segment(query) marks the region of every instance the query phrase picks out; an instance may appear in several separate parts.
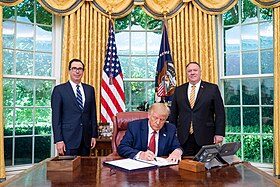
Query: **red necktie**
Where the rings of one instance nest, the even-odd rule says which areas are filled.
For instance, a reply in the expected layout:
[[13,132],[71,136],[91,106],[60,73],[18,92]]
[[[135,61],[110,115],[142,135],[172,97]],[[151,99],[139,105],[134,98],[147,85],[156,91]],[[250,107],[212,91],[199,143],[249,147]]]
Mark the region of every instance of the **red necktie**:
[[151,137],[149,144],[149,147],[150,151],[151,151],[155,154],[156,147],[155,136],[157,133],[158,132],[154,131],[152,136]]

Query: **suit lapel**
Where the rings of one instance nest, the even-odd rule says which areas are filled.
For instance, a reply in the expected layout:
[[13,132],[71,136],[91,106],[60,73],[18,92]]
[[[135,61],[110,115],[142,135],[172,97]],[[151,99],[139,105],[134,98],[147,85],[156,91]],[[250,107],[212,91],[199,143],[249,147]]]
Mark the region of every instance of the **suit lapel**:
[[183,89],[185,93],[182,94],[186,95],[186,102],[188,107],[191,108],[190,103],[188,97],[188,90],[189,82],[185,85],[187,86]]
[[204,93],[204,89],[205,85],[203,81],[201,81],[200,87],[198,91],[197,97],[195,101],[194,107],[195,109],[195,107],[199,101],[199,100],[203,94]]

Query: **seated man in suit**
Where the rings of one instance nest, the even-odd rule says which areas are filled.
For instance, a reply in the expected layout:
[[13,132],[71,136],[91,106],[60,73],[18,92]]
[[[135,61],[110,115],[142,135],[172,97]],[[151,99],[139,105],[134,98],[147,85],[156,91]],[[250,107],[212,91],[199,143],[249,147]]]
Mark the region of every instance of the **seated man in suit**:
[[176,127],[172,124],[166,123],[166,119],[167,119],[170,113],[169,108],[162,103],[155,103],[148,109],[148,119],[144,119],[138,120],[128,123],[126,132],[118,147],[118,154],[123,157],[127,158],[147,160],[154,160],[155,156],[168,156],[167,160],[174,162],[181,160],[182,150],[176,135]]

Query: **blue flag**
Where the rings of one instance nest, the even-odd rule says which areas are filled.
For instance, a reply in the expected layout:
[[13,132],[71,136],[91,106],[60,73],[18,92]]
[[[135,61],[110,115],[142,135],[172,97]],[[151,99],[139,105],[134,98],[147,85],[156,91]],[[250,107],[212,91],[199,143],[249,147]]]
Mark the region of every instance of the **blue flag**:
[[155,84],[155,101],[158,102],[167,103],[169,107],[170,105],[171,107],[172,96],[174,92],[176,85],[176,75],[171,55],[170,48],[168,40],[168,35],[165,23],[164,25],[160,49],[156,73]]

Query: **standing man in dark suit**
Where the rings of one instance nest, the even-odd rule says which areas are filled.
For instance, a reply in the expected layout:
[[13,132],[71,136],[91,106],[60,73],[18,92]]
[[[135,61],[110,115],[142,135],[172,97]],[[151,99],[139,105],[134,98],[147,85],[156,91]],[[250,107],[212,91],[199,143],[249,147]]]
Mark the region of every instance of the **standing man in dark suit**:
[[82,61],[78,59],[72,59],[69,63],[69,67],[70,80],[63,84],[54,87],[51,98],[52,116],[52,123],[54,138],[54,142],[56,145],[57,152],[61,155],[77,155],[86,156],[90,155],[90,149],[94,148],[96,143],[97,131],[96,103],[95,98],[95,92],[93,87],[87,84],[81,83],[82,78],[84,70],[84,65]]
[[174,162],[181,160],[181,156],[183,152],[181,148],[178,140],[176,134],[176,127],[172,124],[166,123],[166,119],[167,119],[170,113],[169,108],[162,103],[154,103],[148,111],[148,119],[144,119],[138,120],[128,123],[126,132],[118,147],[118,154],[123,157],[135,159],[149,160],[153,160],[155,156],[168,156],[167,160]]
[[178,139],[184,151],[183,155],[193,156],[198,152],[203,145],[216,144],[221,143],[225,134],[225,112],[222,98],[217,85],[207,82],[201,80],[201,70],[200,65],[196,62],[190,62],[186,67],[187,77],[189,82],[182,85],[176,88],[173,97],[171,108],[170,123],[174,123],[177,127]]

